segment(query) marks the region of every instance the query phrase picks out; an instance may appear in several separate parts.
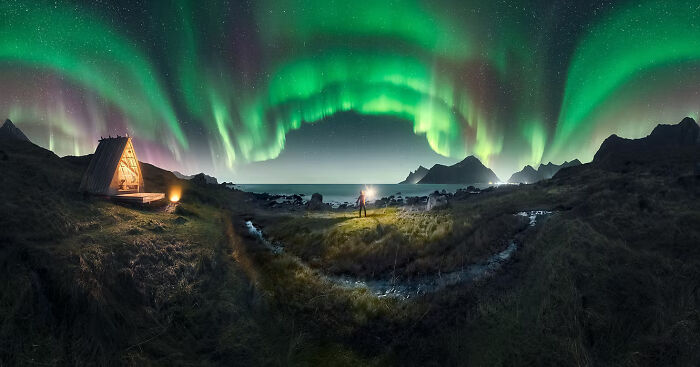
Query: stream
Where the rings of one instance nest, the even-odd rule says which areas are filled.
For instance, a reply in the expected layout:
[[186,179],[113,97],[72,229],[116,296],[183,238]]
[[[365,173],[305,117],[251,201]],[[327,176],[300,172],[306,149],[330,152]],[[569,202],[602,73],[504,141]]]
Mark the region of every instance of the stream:
[[[419,295],[438,291],[450,286],[466,282],[474,282],[491,276],[509,260],[518,249],[518,245],[513,238],[503,251],[493,254],[484,261],[466,266],[459,270],[443,273],[438,273],[412,278],[408,280],[399,280],[394,278],[371,280],[364,280],[348,276],[330,276],[319,273],[322,278],[339,286],[350,289],[359,289],[364,288],[379,297],[388,297],[406,299]],[[261,230],[250,221],[246,221],[246,226],[250,234],[254,236],[267,248],[276,255],[284,253],[284,247],[278,244],[274,244],[265,238]],[[515,215],[528,217],[530,227],[535,227],[539,218],[545,218],[553,213],[549,211],[537,210],[516,213]],[[303,262],[299,259],[300,263],[307,267]]]

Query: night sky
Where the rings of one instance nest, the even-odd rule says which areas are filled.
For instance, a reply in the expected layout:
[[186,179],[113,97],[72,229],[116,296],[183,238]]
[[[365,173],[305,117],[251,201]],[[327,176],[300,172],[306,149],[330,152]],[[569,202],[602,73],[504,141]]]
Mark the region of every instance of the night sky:
[[647,135],[657,123],[676,123],[686,116],[697,118],[700,107],[700,4],[696,1],[442,1],[398,0],[394,1],[264,0],[246,2],[208,1],[105,1],[53,2],[5,0],[0,3],[0,117],[9,117],[35,142],[62,155],[91,154],[100,136],[133,135],[140,160],[187,173],[207,172],[223,180],[244,183],[390,183],[400,181],[419,164],[454,163],[473,153],[504,179],[524,165],[571,160],[589,161],[604,138],[613,133],[632,138]]

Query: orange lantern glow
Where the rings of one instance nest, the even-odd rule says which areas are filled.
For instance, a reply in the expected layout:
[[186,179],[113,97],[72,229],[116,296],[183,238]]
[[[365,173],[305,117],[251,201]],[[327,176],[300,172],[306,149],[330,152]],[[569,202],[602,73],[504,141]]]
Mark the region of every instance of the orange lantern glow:
[[178,202],[180,200],[182,191],[181,187],[177,186],[175,186],[170,189],[169,196],[170,201],[174,203]]

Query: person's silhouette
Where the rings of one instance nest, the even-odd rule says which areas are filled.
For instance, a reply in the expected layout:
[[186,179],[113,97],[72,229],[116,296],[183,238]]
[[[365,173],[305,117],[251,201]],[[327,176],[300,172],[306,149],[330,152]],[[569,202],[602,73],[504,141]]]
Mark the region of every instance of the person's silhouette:
[[365,217],[367,216],[366,209],[366,196],[364,191],[360,191],[360,195],[356,201],[356,204],[360,205],[359,206],[359,216],[361,219],[363,208],[364,210]]

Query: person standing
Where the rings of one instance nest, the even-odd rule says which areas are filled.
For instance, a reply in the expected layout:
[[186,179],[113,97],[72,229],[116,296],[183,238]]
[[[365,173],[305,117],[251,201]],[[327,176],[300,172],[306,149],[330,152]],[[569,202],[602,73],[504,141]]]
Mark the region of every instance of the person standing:
[[359,216],[361,219],[363,208],[364,210],[365,217],[367,217],[366,208],[366,196],[364,190],[360,191],[360,195],[356,201],[356,204],[359,205]]

